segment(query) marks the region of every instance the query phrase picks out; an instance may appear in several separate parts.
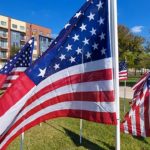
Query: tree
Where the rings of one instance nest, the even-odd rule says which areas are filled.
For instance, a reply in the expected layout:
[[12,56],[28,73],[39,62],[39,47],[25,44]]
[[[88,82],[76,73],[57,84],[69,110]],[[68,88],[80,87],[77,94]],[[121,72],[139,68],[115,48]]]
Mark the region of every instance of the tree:
[[16,46],[12,46],[10,52],[10,57],[13,57],[20,49],[20,48]]
[[130,68],[134,68],[137,69],[141,67],[140,62],[141,62],[143,57],[142,56],[144,53],[144,45],[143,47],[144,41],[145,41],[143,37],[136,35],[135,35],[132,33],[130,31],[127,27],[123,25],[119,25],[118,28],[119,44],[119,58],[120,60],[124,60],[126,59],[128,63],[128,65]]

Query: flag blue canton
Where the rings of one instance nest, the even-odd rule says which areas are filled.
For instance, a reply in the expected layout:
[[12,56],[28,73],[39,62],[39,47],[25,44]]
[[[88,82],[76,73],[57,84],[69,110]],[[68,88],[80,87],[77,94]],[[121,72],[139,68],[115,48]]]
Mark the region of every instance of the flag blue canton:
[[11,71],[13,68],[20,67],[29,67],[31,65],[32,61],[32,54],[34,46],[34,38],[31,38],[19,52],[14,55],[11,59],[7,61],[3,68],[0,70],[0,74],[6,74],[8,75]]
[[119,71],[126,70],[127,70],[127,63],[125,61],[121,61],[119,64]]
[[29,69],[27,69],[26,73],[35,84],[37,84],[43,80],[45,78],[57,72],[70,67],[84,63],[94,61],[111,57],[110,45],[109,41],[109,30],[108,1],[106,0],[89,0],[83,6],[71,19],[65,26],[65,27],[60,33],[58,37],[53,42],[49,48],[43,55],[43,56],[36,61]]

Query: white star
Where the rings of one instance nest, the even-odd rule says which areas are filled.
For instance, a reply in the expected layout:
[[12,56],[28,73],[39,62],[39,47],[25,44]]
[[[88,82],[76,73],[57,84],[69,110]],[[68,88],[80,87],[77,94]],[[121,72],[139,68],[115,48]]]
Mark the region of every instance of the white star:
[[75,62],[75,57],[71,57],[70,59],[71,63]]
[[62,54],[61,55],[59,58],[61,59],[61,61],[67,58],[64,57],[66,56]]
[[60,68],[59,65],[60,64],[55,64],[55,67],[54,65],[55,70],[56,70]]
[[86,29],[86,25],[82,23],[81,28],[80,26],[81,31],[87,30]]
[[101,40],[104,40],[105,39],[105,35],[102,31],[102,34],[99,36]]
[[98,49],[98,43],[93,43],[95,44],[91,46],[94,48],[95,49],[93,50]]
[[40,74],[39,72],[38,76],[44,77],[44,76],[46,72],[46,68],[42,69],[39,68]]
[[87,52],[86,57],[88,58],[86,59],[91,58],[91,53]]
[[103,4],[100,0],[99,4],[95,5],[99,8],[97,9],[100,10],[100,8],[103,8]]
[[106,49],[104,48],[102,48],[101,53],[104,54],[105,54]]
[[69,26],[71,25],[68,23],[65,25],[65,29]]
[[91,11],[89,16],[87,16],[89,19],[89,21],[94,20],[94,18],[95,14],[92,14]]
[[76,49],[77,54],[81,54],[83,52],[80,50],[83,50],[78,47],[77,51]]
[[86,39],[83,41],[84,45],[90,44],[89,43],[89,39],[84,38]]
[[77,15],[73,16],[77,18],[82,14],[81,12],[81,11],[75,14]]
[[79,35],[76,35],[75,33],[74,37],[72,37],[74,40],[75,41],[79,40]]
[[68,44],[67,48],[66,46],[67,51],[72,50],[72,45]]
[[104,19],[102,18],[99,19],[101,20],[98,20],[99,25],[104,24]]
[[92,35],[96,35],[96,29],[92,28],[92,30],[90,31]]

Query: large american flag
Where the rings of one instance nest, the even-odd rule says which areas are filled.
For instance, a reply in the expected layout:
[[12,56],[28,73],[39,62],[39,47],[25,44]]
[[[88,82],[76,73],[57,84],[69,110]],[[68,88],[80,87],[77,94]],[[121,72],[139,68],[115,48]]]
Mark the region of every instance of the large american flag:
[[12,84],[19,76],[22,72],[26,70],[26,68],[30,66],[32,61],[32,54],[34,46],[34,38],[31,38],[20,51],[18,51],[10,60],[9,59],[1,70],[0,68],[0,84],[1,90],[5,90],[12,85]]
[[135,87],[134,88],[135,92],[134,93],[133,101],[132,102],[130,111],[127,113],[124,119],[124,120],[121,125],[121,129],[123,132],[131,134],[135,136],[148,137],[150,136],[150,73],[148,73],[144,81],[142,76],[141,81],[140,83],[139,81],[140,89],[139,86]]
[[127,63],[125,61],[121,61],[119,64],[119,80],[127,80],[128,77],[126,76],[128,75],[127,70]]
[[71,117],[80,118],[96,122],[116,125],[116,104],[114,98],[114,88],[112,67],[112,56],[110,46],[110,40],[108,2],[107,0],[88,0],[81,8],[71,19],[65,26],[56,40],[52,44],[47,51],[18,78],[16,82],[3,96],[0,100],[0,131],[1,139],[0,148],[6,148],[9,143],[17,136],[26,130],[45,120],[60,117]]

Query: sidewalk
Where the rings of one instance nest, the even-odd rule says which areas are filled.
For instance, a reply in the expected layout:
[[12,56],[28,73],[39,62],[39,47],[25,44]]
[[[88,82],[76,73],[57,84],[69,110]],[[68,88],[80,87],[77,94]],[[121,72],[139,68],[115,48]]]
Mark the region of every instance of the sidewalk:
[[[131,87],[126,87],[126,98],[128,99],[132,99],[133,97],[133,89],[132,91]],[[120,89],[119,96],[119,97],[124,98],[124,86],[120,86],[119,89]]]

